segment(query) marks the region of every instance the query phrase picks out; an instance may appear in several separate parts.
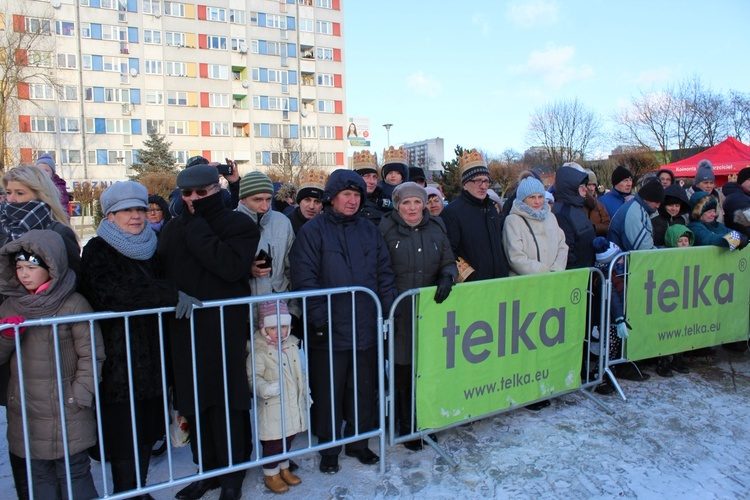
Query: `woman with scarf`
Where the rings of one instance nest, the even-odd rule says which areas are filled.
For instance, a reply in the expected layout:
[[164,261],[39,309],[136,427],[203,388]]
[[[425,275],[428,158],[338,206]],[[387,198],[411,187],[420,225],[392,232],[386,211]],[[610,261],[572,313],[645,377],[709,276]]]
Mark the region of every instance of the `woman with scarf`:
[[[138,457],[141,486],[145,485],[152,445],[165,434],[164,425],[159,319],[154,315],[100,321],[107,357],[102,372],[100,392],[105,453],[110,457],[115,493],[137,488],[135,453]],[[81,263],[82,274],[80,290],[96,311],[127,311],[177,305],[177,314],[189,316],[193,305],[200,303],[178,290],[172,282],[157,278],[157,234],[146,224],[146,211],[149,207],[147,189],[135,181],[113,183],[101,194],[100,203],[105,216],[97,230],[97,237],[90,240],[84,248]],[[130,397],[135,401],[135,422],[138,434],[137,445],[132,444]],[[128,359],[126,341],[126,324],[129,330],[130,354]],[[129,384],[128,365],[132,368],[133,386]]]
[[80,247],[75,233],[71,227],[66,213],[60,203],[59,192],[50,178],[43,170],[32,166],[21,166],[9,170],[1,179],[7,194],[6,201],[0,205],[0,247],[16,239],[26,232],[33,229],[50,229],[59,234],[63,239],[68,259],[69,267],[78,277],[80,269]]

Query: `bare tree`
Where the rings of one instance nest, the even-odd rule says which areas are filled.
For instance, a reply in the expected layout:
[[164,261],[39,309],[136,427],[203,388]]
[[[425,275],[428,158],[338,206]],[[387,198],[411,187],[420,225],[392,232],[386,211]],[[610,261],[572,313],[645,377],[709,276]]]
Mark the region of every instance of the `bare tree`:
[[600,119],[596,113],[588,109],[577,99],[572,100],[556,101],[536,110],[532,115],[528,127],[528,134],[529,142],[543,148],[550,157],[554,169],[558,168],[566,161],[583,161],[600,138],[601,123]]
[[273,180],[277,182],[290,182],[295,184],[299,184],[299,176],[302,171],[307,168],[318,166],[316,151],[312,149],[298,139],[280,139],[275,141],[271,149],[270,156],[271,154],[270,163],[267,168],[267,175]]
[[48,12],[40,16],[26,16],[26,9],[19,12],[11,12],[6,3],[4,9],[0,14],[6,22],[5,30],[0,30],[0,117],[5,118],[0,120],[0,170],[4,170],[6,162],[18,160],[12,152],[16,148],[12,138],[17,122],[10,117],[18,117],[21,98],[34,105],[38,104],[27,95],[19,95],[19,89],[28,84],[46,84],[56,90],[57,83],[50,68],[53,63],[54,37],[52,35],[55,28],[52,13]]
[[746,142],[746,139],[750,139],[750,94],[743,93],[736,91],[730,91],[728,101],[729,126],[730,132],[728,132],[741,142]]
[[623,109],[615,118],[615,122],[620,125],[620,130],[617,136],[620,141],[630,145],[635,145],[645,148],[658,150],[666,154],[670,147],[676,133],[673,120],[675,103],[671,91],[662,93],[643,93],[632,101],[630,107]]

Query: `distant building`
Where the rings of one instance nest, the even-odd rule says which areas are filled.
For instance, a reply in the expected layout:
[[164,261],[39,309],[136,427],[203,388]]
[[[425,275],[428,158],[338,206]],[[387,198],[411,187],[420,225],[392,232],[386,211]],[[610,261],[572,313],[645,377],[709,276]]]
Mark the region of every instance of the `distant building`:
[[444,160],[444,141],[441,137],[412,143],[403,144],[404,149],[408,152],[409,158],[409,166],[423,168],[428,178],[434,173],[443,173],[442,163]]
[[317,165],[329,169],[344,165],[347,125],[342,1],[338,0],[238,0],[201,3],[149,0],[55,0],[44,2],[10,0],[0,26],[17,34],[39,33],[31,47],[14,55],[30,73],[44,71],[57,88],[34,76],[18,86],[19,110],[11,122],[11,142],[22,163],[32,163],[43,153],[54,155],[59,173],[71,183],[85,179],[108,182],[126,178],[135,153],[151,131],[165,135],[178,164],[197,154],[222,163],[225,157],[237,160],[241,171],[260,169],[300,156],[300,150],[315,152]]

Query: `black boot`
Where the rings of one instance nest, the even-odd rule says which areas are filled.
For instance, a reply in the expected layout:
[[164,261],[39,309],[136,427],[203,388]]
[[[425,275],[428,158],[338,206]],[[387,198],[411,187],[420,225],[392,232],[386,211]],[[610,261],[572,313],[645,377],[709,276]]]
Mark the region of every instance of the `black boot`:
[[114,459],[110,460],[113,484],[113,493],[121,492],[135,489],[136,485],[135,478],[135,465],[133,460],[129,459]]
[[673,377],[674,375],[671,368],[671,361],[668,356],[663,356],[658,358],[657,363],[656,372],[659,376],[664,377]]
[[26,460],[9,452],[9,457],[17,496],[19,500],[28,500],[29,496],[29,488],[27,476]]

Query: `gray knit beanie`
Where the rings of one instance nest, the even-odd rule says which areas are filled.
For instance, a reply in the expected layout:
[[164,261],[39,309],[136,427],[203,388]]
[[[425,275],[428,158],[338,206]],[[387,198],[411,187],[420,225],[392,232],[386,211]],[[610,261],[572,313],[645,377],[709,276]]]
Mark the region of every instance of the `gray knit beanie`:
[[713,172],[713,166],[711,162],[707,159],[703,159],[698,163],[696,175],[694,181],[695,184],[705,181],[710,181],[715,182],[715,176]]
[[400,184],[393,190],[392,197],[392,202],[397,209],[401,202],[407,198],[414,197],[419,197],[425,205],[427,201],[427,192],[423,187],[413,182],[407,182]]

